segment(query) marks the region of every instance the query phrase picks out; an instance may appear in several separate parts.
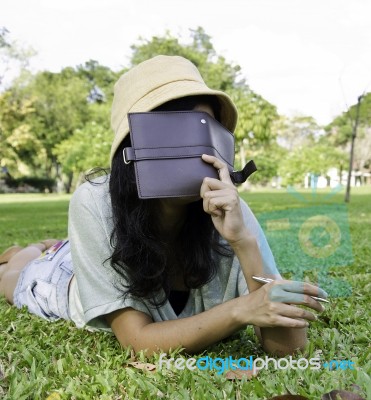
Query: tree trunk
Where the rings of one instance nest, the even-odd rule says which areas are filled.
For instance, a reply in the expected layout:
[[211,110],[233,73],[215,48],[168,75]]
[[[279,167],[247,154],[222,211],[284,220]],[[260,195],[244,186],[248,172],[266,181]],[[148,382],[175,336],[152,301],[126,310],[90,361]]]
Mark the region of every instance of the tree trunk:
[[68,194],[71,192],[72,183],[73,179],[73,172],[69,172],[67,175],[67,181],[65,185],[65,189]]

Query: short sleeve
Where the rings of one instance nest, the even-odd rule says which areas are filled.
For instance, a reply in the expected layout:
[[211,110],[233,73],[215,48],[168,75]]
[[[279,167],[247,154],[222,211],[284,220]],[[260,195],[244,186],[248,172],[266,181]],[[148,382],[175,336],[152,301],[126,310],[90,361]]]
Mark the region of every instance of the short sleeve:
[[71,253],[82,306],[86,323],[97,328],[109,328],[102,316],[116,310],[128,307],[150,314],[145,304],[140,301],[124,295],[123,290],[118,287],[118,282],[123,282],[111,266],[109,260],[113,250],[110,241],[113,226],[110,200],[107,183],[92,184],[88,182],[80,186],[74,194],[70,202],[69,213],[69,237],[71,244]]

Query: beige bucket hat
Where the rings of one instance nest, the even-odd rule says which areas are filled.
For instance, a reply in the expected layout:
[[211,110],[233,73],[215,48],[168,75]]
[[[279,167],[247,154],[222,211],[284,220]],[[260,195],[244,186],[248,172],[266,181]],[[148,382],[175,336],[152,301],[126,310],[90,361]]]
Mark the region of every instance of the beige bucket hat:
[[110,159],[111,161],[122,140],[129,134],[129,128],[127,115],[131,112],[147,112],[171,100],[183,97],[197,95],[214,95],[219,99],[221,106],[221,123],[229,130],[233,132],[236,126],[238,115],[236,107],[230,97],[222,91],[210,89],[205,83],[195,65],[184,57],[159,55],[143,62],[123,74],[114,86],[114,96],[111,115],[111,125],[115,135],[111,149]]

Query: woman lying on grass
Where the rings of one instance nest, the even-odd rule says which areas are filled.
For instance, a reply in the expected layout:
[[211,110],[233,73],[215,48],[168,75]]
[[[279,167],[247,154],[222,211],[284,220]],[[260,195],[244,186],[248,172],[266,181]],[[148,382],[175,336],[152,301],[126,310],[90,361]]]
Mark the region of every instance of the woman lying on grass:
[[[77,189],[70,202],[69,219],[69,241],[48,240],[23,249],[16,247],[7,250],[0,258],[0,293],[18,307],[27,306],[29,311],[49,320],[61,318],[74,321],[78,327],[86,326],[112,330],[123,346],[132,346],[135,351],[145,350],[149,353],[174,349],[181,347],[189,353],[197,352],[247,326],[253,325],[265,351],[283,355],[302,348],[306,345],[306,327],[317,317],[307,308],[320,312],[324,307],[310,296],[326,297],[326,293],[312,284],[282,280],[275,266],[274,260],[261,228],[249,208],[240,198],[225,163],[213,156],[202,154],[202,160],[218,170],[219,179],[206,177],[200,185],[200,196],[171,198],[139,199],[133,163],[127,164],[123,158],[123,149],[131,146],[127,114],[133,112],[194,110],[208,113],[232,132],[236,126],[237,110],[226,93],[208,89],[192,62],[180,57],[158,56],[137,66],[122,76],[116,85],[112,111],[112,121],[115,137],[112,147],[110,175],[86,182]],[[252,280],[253,275],[267,276],[279,280],[265,285]]]

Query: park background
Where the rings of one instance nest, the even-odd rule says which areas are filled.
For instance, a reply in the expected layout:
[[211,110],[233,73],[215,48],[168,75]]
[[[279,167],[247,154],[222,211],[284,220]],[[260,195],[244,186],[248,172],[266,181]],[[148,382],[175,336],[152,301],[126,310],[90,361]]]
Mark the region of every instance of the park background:
[[[87,333],[65,323],[49,324],[1,302],[0,369],[0,389],[5,398],[45,398],[50,395],[66,398],[211,398],[265,398],[284,393],[300,394],[309,398],[317,398],[333,389],[358,391],[366,398],[371,396],[368,326],[371,206],[370,172],[371,154],[371,66],[370,3],[366,1],[260,1],[202,2],[138,1],[134,4],[112,1],[60,1],[2,1],[0,28],[0,193],[0,223],[1,251],[13,244],[24,245],[48,236],[65,237],[67,233],[67,215],[70,193],[83,181],[86,171],[93,167],[107,167],[112,135],[109,124],[114,81],[127,69],[156,54],[184,55],[196,64],[208,85],[228,92],[239,107],[239,121],[236,131],[236,169],[252,157],[260,169],[240,192],[261,221],[294,217],[300,220],[329,208],[344,237],[349,238],[350,246],[341,245],[331,265],[323,264],[329,280],[338,283],[327,288],[333,298],[331,305],[310,330],[311,345],[304,354],[308,358],[320,354],[323,359],[353,359],[358,367],[355,371],[264,371],[252,380],[230,381],[223,376],[185,371],[147,373],[128,364],[137,359],[120,348],[113,338],[103,333]],[[212,348],[206,354],[237,357],[263,354],[249,329]],[[344,196],[352,138],[355,134],[350,203],[344,207]],[[281,236],[277,243],[292,243],[285,252],[279,254],[278,263],[292,262],[296,241]],[[317,258],[305,269],[305,278],[316,281],[321,271]],[[316,246],[324,246],[329,239],[327,230],[316,233]],[[140,361],[156,364],[156,359],[140,357]],[[292,236],[297,238],[300,227],[296,227]],[[289,268],[284,273],[290,278],[293,271]]]

